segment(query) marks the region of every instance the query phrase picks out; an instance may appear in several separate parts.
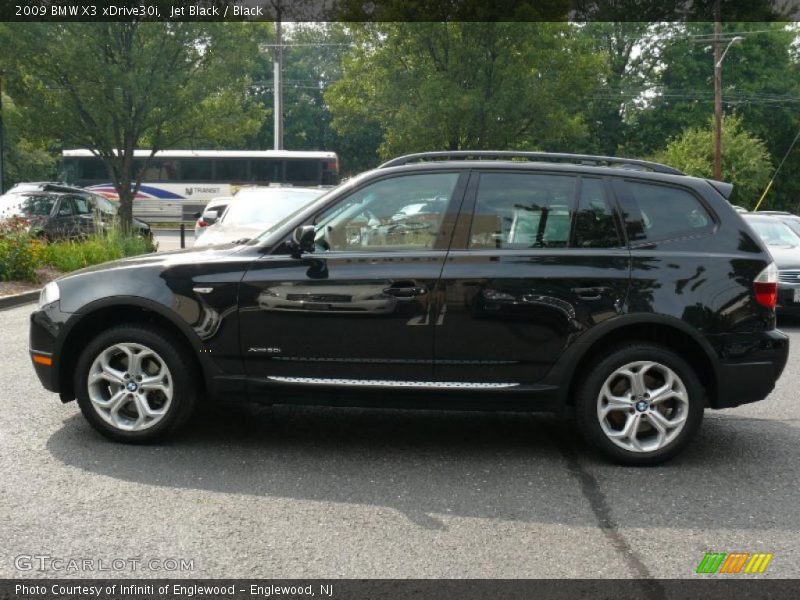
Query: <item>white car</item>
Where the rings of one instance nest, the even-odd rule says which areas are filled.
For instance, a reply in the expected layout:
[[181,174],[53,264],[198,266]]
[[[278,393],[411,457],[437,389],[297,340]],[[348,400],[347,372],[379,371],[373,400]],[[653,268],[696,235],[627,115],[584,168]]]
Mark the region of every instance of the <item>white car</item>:
[[235,195],[225,211],[212,226],[206,227],[195,242],[194,247],[214,245],[255,237],[284,218],[304,207],[328,190],[319,188],[272,187],[254,187],[242,189]]
[[233,196],[224,196],[211,199],[200,214],[195,215],[197,219],[195,223],[194,233],[195,241],[207,226],[213,225],[224,212],[229,204],[233,200]]

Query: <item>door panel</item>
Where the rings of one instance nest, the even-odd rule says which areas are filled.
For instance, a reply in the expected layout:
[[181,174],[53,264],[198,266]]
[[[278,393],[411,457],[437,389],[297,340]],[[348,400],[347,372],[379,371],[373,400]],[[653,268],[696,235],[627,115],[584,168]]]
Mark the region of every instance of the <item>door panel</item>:
[[64,196],[57,202],[53,216],[48,222],[46,226],[46,232],[49,237],[56,238],[70,238],[77,227],[76,220],[74,203],[70,197]]
[[240,294],[241,348],[248,374],[260,378],[299,378],[337,380],[345,379],[431,382],[433,375],[433,338],[431,316],[431,300],[442,269],[468,174],[457,172],[426,172],[385,176],[367,182],[328,205],[309,221],[316,229],[315,252],[292,258],[285,247],[255,262],[243,280]]
[[445,257],[445,250],[424,253],[374,254],[337,253],[318,257],[311,255],[297,259],[286,256],[270,256],[257,261],[246,274],[240,292],[242,351],[248,373],[259,377],[297,377],[347,379],[389,379],[409,381],[429,381],[432,377],[433,352],[430,319],[430,300]]
[[497,251],[451,251],[445,265],[440,285],[441,303],[435,331],[436,379],[442,381],[459,380],[530,384],[541,380],[570,343],[589,327],[615,315],[622,309],[629,282],[629,254],[627,250],[563,250],[508,252]]
[[566,347],[590,327],[623,311],[630,280],[630,251],[623,246],[618,212],[609,194],[609,185],[601,178],[583,177],[567,173],[503,171],[476,172],[471,178],[464,207],[458,219],[454,241],[444,267],[437,294],[435,337],[435,376],[438,381],[533,384],[541,380],[563,353]]

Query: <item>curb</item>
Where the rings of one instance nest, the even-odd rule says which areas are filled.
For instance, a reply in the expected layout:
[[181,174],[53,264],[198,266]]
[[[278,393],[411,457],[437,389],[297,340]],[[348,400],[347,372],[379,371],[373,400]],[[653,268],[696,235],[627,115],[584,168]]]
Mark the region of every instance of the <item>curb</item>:
[[39,289],[28,292],[26,292],[9,296],[0,297],[0,310],[8,309],[36,301],[41,291],[40,289]]

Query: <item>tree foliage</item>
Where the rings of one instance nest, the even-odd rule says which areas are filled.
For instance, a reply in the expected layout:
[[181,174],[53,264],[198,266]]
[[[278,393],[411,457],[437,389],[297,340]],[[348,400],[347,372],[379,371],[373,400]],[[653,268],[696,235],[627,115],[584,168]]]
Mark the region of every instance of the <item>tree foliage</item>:
[[[406,152],[454,149],[537,149],[642,156],[674,154],[687,170],[703,175],[712,145],[704,141],[713,107],[712,23],[657,17],[671,9],[658,0],[611,0],[603,3],[577,2],[578,18],[590,17],[589,23],[539,22],[529,12],[567,10],[564,0],[515,4],[524,22],[493,22],[489,17],[500,5],[395,1],[383,6],[381,15],[397,15],[395,22],[424,8],[439,22],[297,23],[284,27],[284,147],[293,150],[333,150],[339,154],[344,176],[375,166],[382,159]],[[137,187],[137,174],[112,149],[173,147],[266,149],[273,147],[273,23],[54,23],[44,24],[0,24],[0,65],[6,89],[7,179],[45,178],[49,155],[63,147],[94,147],[105,157],[121,196]],[[763,177],[757,168],[750,184],[735,161],[756,166],[765,147],[772,165],[778,163],[800,127],[797,25],[767,21],[775,16],[766,1],[749,2],[744,21],[723,23],[726,39],[741,34],[746,40],[730,49],[723,66],[723,108],[727,115],[724,174],[735,179],[742,202],[750,202]],[[800,194],[800,150],[792,152],[777,178],[769,199],[771,207],[795,206]],[[371,5],[356,1],[338,3],[356,14]],[[711,0],[693,4],[698,16],[709,12]],[[696,148],[680,143],[683,138],[697,140]],[[734,7],[723,1],[726,18]]]
[[65,146],[89,148],[105,161],[110,177],[119,194],[123,227],[129,227],[134,198],[149,161],[133,163],[133,150],[138,148],[159,149],[194,145],[213,146],[239,140],[258,125],[263,115],[247,101],[251,58],[255,53],[247,24],[118,22],[114,23],[32,23],[16,26],[12,35],[0,40],[1,47],[9,48],[13,42],[18,60],[13,66],[12,88],[21,110],[27,111],[30,130],[42,135],[58,137]]
[[55,140],[48,138],[39,138],[32,134],[27,120],[17,107],[12,98],[4,93],[2,98],[3,150],[4,159],[3,170],[3,190],[8,189],[13,183],[21,181],[34,181],[54,178],[56,173],[57,155],[50,150],[56,145]]
[[[728,114],[723,121],[722,134],[722,160],[723,168],[722,179],[734,184],[735,202],[749,208],[753,208],[769,180],[773,168],[769,153],[763,141],[743,129],[741,116]],[[671,165],[691,175],[707,178],[713,178],[714,146],[713,118],[706,127],[687,129],[679,136],[670,140],[665,149],[657,155],[656,160]]]
[[581,112],[582,98],[596,85],[603,66],[600,58],[590,53],[574,29],[563,23],[386,23],[355,26],[355,47],[343,62],[343,77],[329,88],[326,98],[334,115],[333,125],[340,133],[376,129],[382,132],[380,155],[386,157],[406,152],[425,150],[485,149],[568,148],[570,143],[587,135]]

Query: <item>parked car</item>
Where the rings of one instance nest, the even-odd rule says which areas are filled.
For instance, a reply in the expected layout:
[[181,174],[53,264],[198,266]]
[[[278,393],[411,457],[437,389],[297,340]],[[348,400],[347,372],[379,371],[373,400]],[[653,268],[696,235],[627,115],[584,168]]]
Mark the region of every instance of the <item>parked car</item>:
[[[552,411],[575,415],[578,430],[598,449],[617,462],[635,465],[661,463],[685,449],[698,430],[706,408],[723,409],[761,400],[770,393],[788,361],[788,337],[775,327],[778,272],[766,246],[729,203],[730,185],[685,175],[669,166],[631,159],[542,153],[481,151],[428,153],[398,158],[346,182],[246,242],[127,259],[85,269],[46,285],[31,320],[30,351],[34,367],[44,387],[77,404],[92,426],[113,440],[141,443],[165,437],[184,424],[201,397],[213,402],[309,403],[423,408]],[[436,197],[448,198],[435,213],[406,209]],[[393,217],[406,212],[403,228]]]
[[198,238],[205,228],[215,223],[224,212],[228,205],[233,199],[231,195],[211,199],[201,212],[195,214],[196,221],[194,231],[195,240]]
[[770,215],[758,213],[747,214],[745,220],[767,246],[774,260],[779,272],[778,296],[776,309],[779,313],[790,314],[800,314],[800,237],[785,221],[783,215]]
[[233,198],[224,212],[219,215],[214,224],[204,229],[195,242],[195,247],[224,244],[235,240],[253,238],[290,214],[302,208],[326,191],[319,188],[280,187],[250,187],[241,189]]
[[779,220],[786,224],[793,232],[800,236],[800,216],[794,214],[789,212],[781,211],[760,211],[755,214],[764,215],[769,215],[774,216]]
[[[17,216],[25,218],[30,224],[31,230],[35,235],[49,239],[68,239],[81,237],[113,228],[118,222],[118,210],[115,204],[103,196],[79,188],[57,183],[45,182],[21,183],[14,186],[4,195],[0,197],[0,219]],[[152,238],[152,233],[149,224],[134,217],[132,224],[133,231],[145,237]]]

